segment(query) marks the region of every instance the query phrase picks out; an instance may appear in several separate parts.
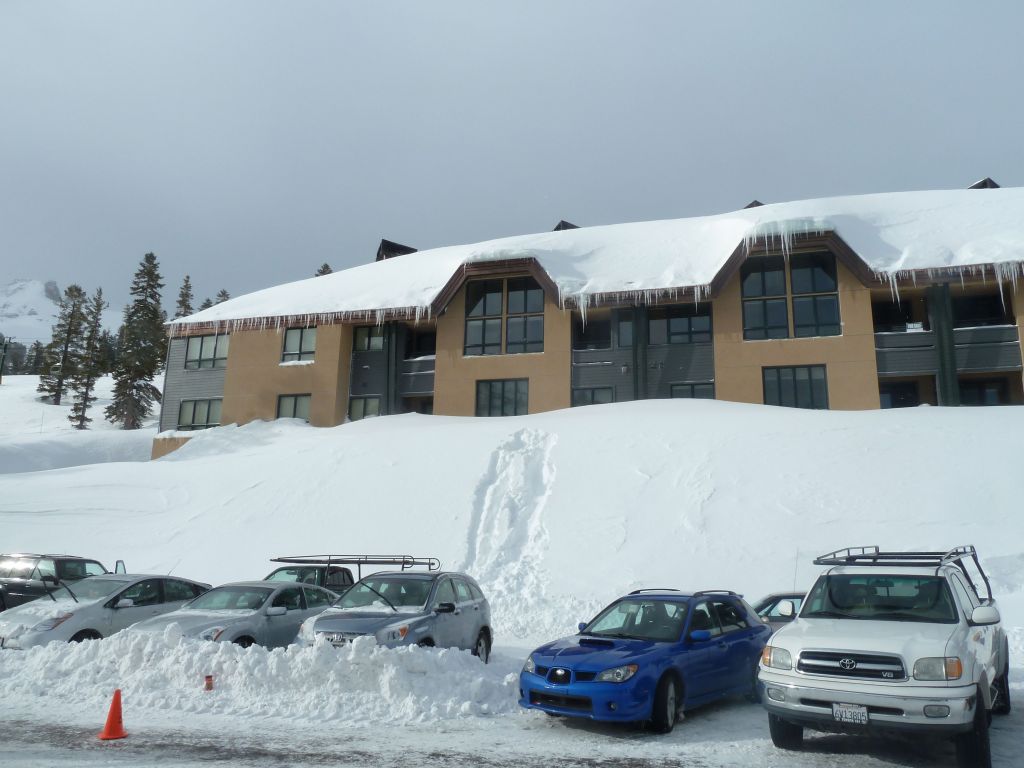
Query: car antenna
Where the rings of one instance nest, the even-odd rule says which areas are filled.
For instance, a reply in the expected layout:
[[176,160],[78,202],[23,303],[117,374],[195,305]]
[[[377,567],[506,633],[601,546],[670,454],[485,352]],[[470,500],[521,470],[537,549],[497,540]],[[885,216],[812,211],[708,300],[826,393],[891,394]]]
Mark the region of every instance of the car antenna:
[[799,560],[800,551],[797,547],[794,560],[793,585],[793,591],[796,592],[797,575]]

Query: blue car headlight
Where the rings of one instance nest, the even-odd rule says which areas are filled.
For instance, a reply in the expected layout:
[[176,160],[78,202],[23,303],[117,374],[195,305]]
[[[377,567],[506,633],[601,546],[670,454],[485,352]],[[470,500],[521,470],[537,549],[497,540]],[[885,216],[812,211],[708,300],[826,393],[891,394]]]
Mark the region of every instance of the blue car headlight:
[[638,665],[634,664],[630,664],[605,670],[599,673],[595,679],[599,682],[612,682],[619,683],[627,681],[635,675],[638,670]]
[[523,671],[530,673],[535,673],[536,666],[531,654],[527,659],[524,665]]

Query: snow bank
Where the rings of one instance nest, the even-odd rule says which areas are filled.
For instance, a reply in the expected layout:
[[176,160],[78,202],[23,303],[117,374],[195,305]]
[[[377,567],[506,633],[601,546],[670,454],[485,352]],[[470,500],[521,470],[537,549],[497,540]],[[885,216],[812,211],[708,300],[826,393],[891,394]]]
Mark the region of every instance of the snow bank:
[[[148,635],[123,632],[105,640],[70,644],[56,643],[22,652],[0,652],[0,700],[15,701],[42,696],[55,702],[71,702],[87,711],[104,711],[114,687],[121,687],[126,704],[133,709],[165,710],[177,713],[213,713],[251,718],[266,716],[351,726],[412,723],[502,714],[516,711],[518,660],[497,659],[487,666],[468,652],[417,648],[381,649],[366,637],[341,650],[325,644],[268,651],[257,646],[245,650],[231,643],[214,643],[182,638],[175,624],[162,634]],[[204,676],[214,675],[214,691],[204,691]]]
[[106,462],[141,462],[149,459],[156,426],[148,426],[140,430],[124,431],[106,421],[103,412],[111,398],[113,384],[112,377],[106,375],[97,381],[96,391],[97,401],[90,407],[89,416],[94,420],[85,431],[76,430],[68,419],[72,401],[68,396],[59,407],[42,401],[36,389],[40,377],[24,375],[13,376],[7,375],[0,386],[0,474],[30,472]]
[[982,264],[1000,265],[1001,273],[1015,280],[1024,261],[1024,188],[930,191],[849,196],[774,204],[713,216],[593,227],[513,237],[473,244],[433,249],[254,292],[172,322],[172,326],[284,316],[318,316],[341,312],[370,313],[389,308],[408,308],[425,314],[443,287],[464,264],[509,259],[536,258],[564,297],[578,301],[597,294],[640,296],[648,292],[708,286],[739,245],[768,241],[785,247],[793,236],[834,231],[881,277],[921,270],[949,268],[968,271]]

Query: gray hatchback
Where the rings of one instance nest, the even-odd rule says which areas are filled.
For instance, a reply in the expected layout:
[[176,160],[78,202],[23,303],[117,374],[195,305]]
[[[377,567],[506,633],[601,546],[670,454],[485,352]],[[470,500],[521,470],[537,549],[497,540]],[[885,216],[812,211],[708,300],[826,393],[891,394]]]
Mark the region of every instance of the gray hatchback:
[[345,645],[360,637],[372,636],[378,644],[389,646],[416,645],[431,647],[452,647],[470,650],[486,663],[489,658],[492,640],[489,604],[476,581],[461,572],[415,573],[407,572],[377,573],[363,578],[354,585],[329,610],[305,621],[300,629],[298,641],[313,644],[319,637],[336,646]]

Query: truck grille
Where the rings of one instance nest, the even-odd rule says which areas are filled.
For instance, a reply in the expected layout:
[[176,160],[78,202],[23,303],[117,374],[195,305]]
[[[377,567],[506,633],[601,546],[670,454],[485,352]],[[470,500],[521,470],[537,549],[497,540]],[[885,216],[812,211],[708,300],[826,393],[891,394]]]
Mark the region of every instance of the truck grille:
[[801,673],[851,678],[891,681],[907,680],[906,670],[901,659],[895,656],[852,652],[805,651],[800,654],[797,669]]

